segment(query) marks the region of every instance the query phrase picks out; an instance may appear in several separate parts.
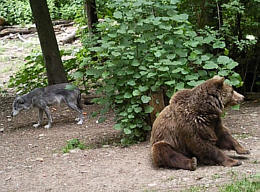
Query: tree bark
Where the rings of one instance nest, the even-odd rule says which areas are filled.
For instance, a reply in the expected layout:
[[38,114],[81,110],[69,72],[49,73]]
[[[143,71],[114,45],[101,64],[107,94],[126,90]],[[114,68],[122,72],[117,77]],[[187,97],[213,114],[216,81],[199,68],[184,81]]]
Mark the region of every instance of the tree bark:
[[62,63],[60,54],[56,38],[51,20],[46,0],[30,0],[30,4],[35,22],[42,51],[44,59],[47,72],[48,82],[49,85],[61,83],[68,82],[64,68]]
[[94,24],[98,23],[98,19],[96,9],[96,4],[95,0],[86,0],[85,3],[85,10],[87,18],[88,27],[89,33],[94,33],[95,31],[95,26]]
[[152,113],[150,115],[150,122],[151,120],[150,124],[153,125],[153,123],[155,120],[157,116],[157,114],[159,114],[165,107],[164,96],[163,91],[159,91],[157,92],[153,92],[151,95],[151,99],[149,103],[149,105],[153,107],[154,109]]

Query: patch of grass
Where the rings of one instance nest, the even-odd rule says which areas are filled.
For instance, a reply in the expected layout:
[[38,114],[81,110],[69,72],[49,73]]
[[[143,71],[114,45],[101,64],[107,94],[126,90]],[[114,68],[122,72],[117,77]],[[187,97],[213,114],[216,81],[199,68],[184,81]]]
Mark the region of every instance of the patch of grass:
[[1,56],[0,58],[0,62],[7,62],[11,59],[9,57],[5,56]]
[[251,135],[248,133],[240,133],[242,134],[238,134],[234,135],[235,138],[240,139],[245,139],[250,137]]
[[12,71],[12,66],[8,66],[4,68],[0,71],[2,73],[4,73]]
[[224,186],[220,189],[220,192],[255,192],[260,191],[260,175],[256,175],[248,178],[244,178],[243,180],[236,181],[230,184],[228,184]]
[[63,153],[68,153],[70,150],[75,149],[77,148],[82,150],[86,149],[86,145],[79,141],[79,139],[73,138],[75,139],[68,140],[66,146],[62,148]]
[[0,47],[0,54],[4,52],[5,50],[6,52],[6,48],[2,47]]
[[168,177],[166,180],[165,178],[165,182],[169,182],[174,180],[176,178],[173,176]]
[[236,180],[238,176],[238,173],[232,169],[226,174],[230,175],[233,180]]
[[194,186],[190,187],[190,188],[183,191],[181,192],[202,192],[203,190],[203,192],[207,190],[207,187],[205,186]]
[[212,179],[218,179],[222,177],[217,173],[213,175],[212,174]]
[[144,192],[157,192],[157,190],[151,190],[145,189]]

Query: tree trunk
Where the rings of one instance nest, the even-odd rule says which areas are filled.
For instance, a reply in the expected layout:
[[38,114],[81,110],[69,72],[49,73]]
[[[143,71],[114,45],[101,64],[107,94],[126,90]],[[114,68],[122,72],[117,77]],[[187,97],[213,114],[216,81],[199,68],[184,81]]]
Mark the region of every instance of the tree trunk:
[[157,114],[158,114],[165,108],[164,95],[163,91],[159,91],[157,92],[153,92],[151,95],[151,99],[149,103],[149,105],[153,107],[154,109],[152,113],[150,115],[150,123],[152,127],[153,123],[155,120],[157,116]]
[[95,0],[86,0],[85,3],[85,10],[87,18],[88,23],[88,27],[89,33],[94,33],[95,31],[95,26],[94,24],[98,23],[98,19],[96,9],[96,4]]
[[61,83],[68,82],[65,71],[63,67],[59,50],[56,38],[51,20],[46,0],[30,0],[30,4],[35,22],[42,51],[44,59],[47,72],[48,81],[48,85]]

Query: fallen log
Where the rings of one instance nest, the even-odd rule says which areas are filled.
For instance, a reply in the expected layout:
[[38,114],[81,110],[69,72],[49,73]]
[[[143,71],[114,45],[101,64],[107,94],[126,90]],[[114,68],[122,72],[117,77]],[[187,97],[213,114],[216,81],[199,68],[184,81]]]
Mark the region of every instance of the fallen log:
[[8,27],[3,29],[0,31],[0,37],[2,37],[6,35],[8,35],[12,33],[16,33],[25,34],[33,33],[37,31],[36,28],[33,27],[29,28],[22,28],[12,27]]

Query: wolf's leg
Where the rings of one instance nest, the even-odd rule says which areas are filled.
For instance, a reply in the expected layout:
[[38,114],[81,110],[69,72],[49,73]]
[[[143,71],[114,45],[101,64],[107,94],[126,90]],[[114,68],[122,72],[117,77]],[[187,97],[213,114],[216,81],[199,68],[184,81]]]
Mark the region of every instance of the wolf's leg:
[[39,108],[38,115],[39,115],[38,118],[38,123],[33,125],[36,129],[37,128],[41,125],[43,118],[43,110]]
[[48,119],[48,124],[43,127],[48,129],[49,128],[50,128],[53,121],[49,108],[47,106],[43,109]]
[[171,146],[171,145],[166,142],[162,141],[158,141],[160,142],[157,142],[152,145],[152,158],[155,165],[160,167],[164,167],[182,169],[191,170],[195,170],[197,166],[197,159],[194,157],[190,159],[182,154],[175,151]]
[[222,125],[220,125],[216,131],[218,139],[217,142],[217,146],[222,149],[233,150],[234,150],[239,154],[248,154],[250,153],[249,150],[244,149],[239,143],[236,139],[234,139],[227,129],[227,128]]
[[78,123],[76,124],[82,124],[83,122],[83,115],[82,110],[77,106],[78,105],[67,101],[65,101],[68,106],[72,109],[78,112],[79,114],[78,119]]

